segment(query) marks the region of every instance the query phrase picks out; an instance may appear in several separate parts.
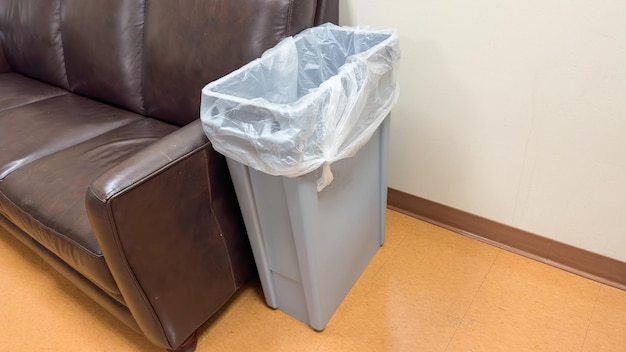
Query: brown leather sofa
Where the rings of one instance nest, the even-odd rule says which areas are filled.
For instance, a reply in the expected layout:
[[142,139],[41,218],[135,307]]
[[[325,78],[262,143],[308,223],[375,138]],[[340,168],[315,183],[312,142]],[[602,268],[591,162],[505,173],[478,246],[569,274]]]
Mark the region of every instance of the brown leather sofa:
[[254,272],[245,231],[224,159],[212,149],[198,121],[201,87],[246,63],[283,38],[315,24],[337,20],[337,0],[0,0],[0,225],[22,241],[114,315],[143,334],[156,345],[173,350],[194,350],[196,340],[195,331],[231,297]]

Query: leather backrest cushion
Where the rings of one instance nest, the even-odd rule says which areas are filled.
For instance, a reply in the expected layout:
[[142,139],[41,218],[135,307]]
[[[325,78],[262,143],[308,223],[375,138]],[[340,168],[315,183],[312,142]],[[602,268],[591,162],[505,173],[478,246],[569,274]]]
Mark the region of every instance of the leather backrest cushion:
[[70,90],[78,94],[104,101],[142,114],[144,111],[141,91],[142,79],[143,20],[144,2],[139,0],[63,0],[61,15],[61,29],[67,74]]
[[45,0],[0,0],[0,30],[7,61],[12,70],[67,89],[73,92],[181,126],[199,117],[201,88],[208,83],[234,70],[259,56],[285,36],[292,35],[320,20],[319,12],[325,8],[324,3],[337,0]]
[[42,81],[64,88],[68,88],[65,69],[61,36],[59,23],[60,9],[60,0],[0,0],[0,31],[2,35],[4,52],[7,62],[13,70]]
[[298,32],[314,24],[316,0],[229,0],[147,0],[145,13],[144,72],[144,101],[147,115],[179,125],[183,125],[199,117],[201,88],[208,83],[234,70],[257,57],[284,37]]
[[328,22],[338,24],[339,18],[339,0],[317,0],[317,7],[316,12],[315,25],[319,25]]

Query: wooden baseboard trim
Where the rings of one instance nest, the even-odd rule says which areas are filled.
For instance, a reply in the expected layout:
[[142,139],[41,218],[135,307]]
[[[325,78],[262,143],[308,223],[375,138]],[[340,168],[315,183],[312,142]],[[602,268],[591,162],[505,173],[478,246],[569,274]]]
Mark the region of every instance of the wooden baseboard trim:
[[626,290],[626,263],[581,249],[481,217],[413,195],[389,188],[388,193],[388,208],[436,225],[466,236],[539,261],[619,289]]

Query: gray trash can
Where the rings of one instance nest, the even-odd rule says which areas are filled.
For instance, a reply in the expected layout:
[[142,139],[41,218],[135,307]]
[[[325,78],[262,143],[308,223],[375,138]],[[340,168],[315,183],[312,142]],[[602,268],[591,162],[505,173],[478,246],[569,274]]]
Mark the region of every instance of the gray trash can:
[[387,185],[387,163],[390,111],[397,98],[398,91],[392,68],[399,57],[398,38],[396,31],[376,31],[325,24],[285,39],[258,59],[230,74],[207,85],[202,92],[201,118],[205,132],[216,150],[226,156],[268,305],[307,323],[316,330],[322,330],[384,241]]

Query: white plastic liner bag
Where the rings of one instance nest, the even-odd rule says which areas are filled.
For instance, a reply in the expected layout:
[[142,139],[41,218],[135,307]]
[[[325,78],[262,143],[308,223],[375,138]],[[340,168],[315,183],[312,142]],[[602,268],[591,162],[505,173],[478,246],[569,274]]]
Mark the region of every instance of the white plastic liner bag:
[[295,36],[284,39],[257,59],[235,71],[205,86],[202,91],[201,118],[204,131],[216,150],[227,157],[267,174],[278,176],[297,177],[323,167],[322,175],[318,181],[318,192],[330,184],[333,178],[330,166],[334,161],[353,156],[367,142],[386,117],[397,100],[399,90],[393,74],[394,66],[400,55],[397,31],[341,27],[329,23],[305,30]]

